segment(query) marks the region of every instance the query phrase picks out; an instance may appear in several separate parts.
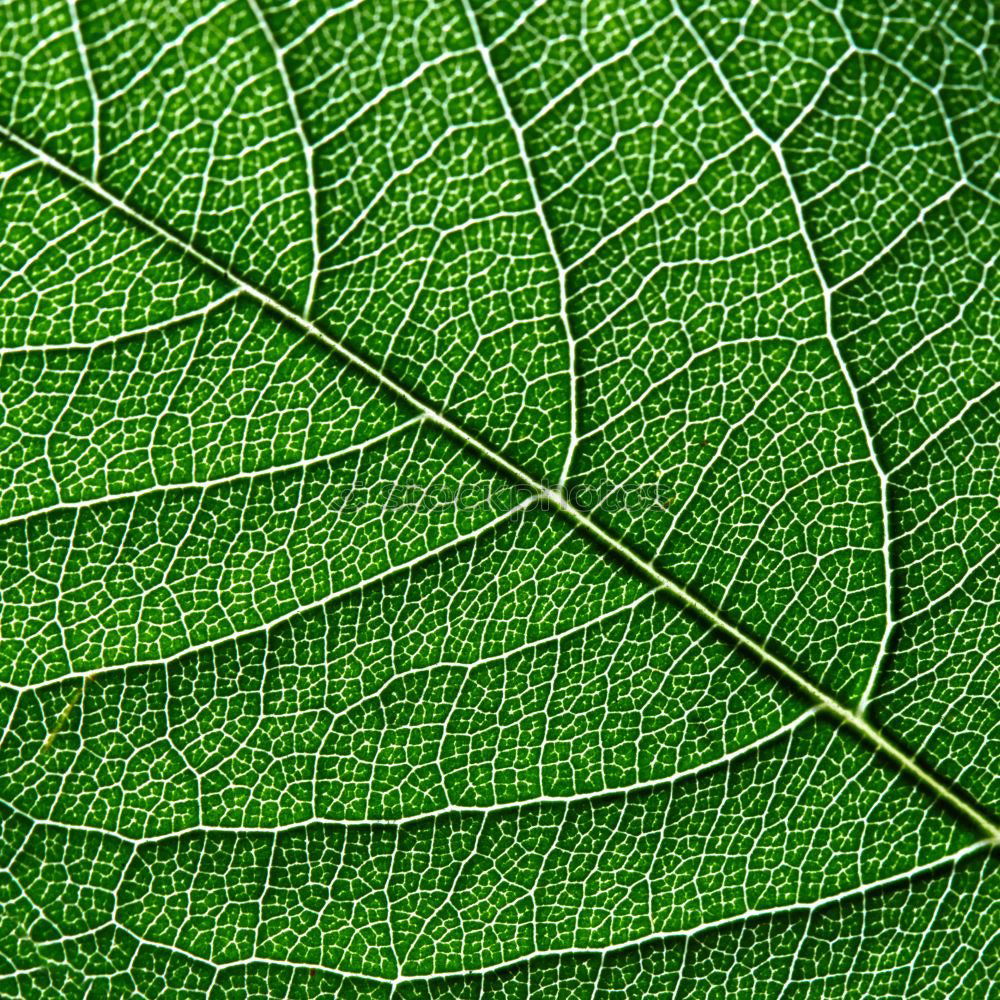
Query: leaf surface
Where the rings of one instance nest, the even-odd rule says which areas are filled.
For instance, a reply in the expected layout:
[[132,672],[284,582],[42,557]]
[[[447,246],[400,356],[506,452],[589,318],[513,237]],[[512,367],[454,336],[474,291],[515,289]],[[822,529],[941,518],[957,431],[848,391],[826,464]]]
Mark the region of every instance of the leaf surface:
[[0,23],[0,648],[1,983],[19,996],[983,996],[998,968],[996,700],[1000,333],[993,289],[998,228],[996,15],[990,5],[707,4],[194,2],[134,5],[9,0]]

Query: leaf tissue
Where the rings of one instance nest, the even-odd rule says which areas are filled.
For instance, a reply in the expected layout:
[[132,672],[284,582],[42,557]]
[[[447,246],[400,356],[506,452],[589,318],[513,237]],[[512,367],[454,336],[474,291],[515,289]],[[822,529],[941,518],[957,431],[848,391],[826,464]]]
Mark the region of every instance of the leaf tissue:
[[987,0],[0,0],[0,995],[30,998],[524,998],[976,998],[1000,995],[1000,324],[996,268],[1000,234],[1000,9]]

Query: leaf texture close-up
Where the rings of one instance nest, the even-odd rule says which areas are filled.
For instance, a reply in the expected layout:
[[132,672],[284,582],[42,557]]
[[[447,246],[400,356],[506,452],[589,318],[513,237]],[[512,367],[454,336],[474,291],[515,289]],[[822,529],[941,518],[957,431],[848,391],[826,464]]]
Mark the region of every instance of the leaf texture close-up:
[[1000,997],[1000,306],[1000,7],[987,0],[0,0],[0,995],[30,998],[785,998]]

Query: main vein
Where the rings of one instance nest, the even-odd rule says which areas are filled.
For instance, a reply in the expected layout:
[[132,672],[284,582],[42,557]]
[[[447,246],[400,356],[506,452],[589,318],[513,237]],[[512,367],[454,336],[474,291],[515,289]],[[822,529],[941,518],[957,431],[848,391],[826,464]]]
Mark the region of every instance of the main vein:
[[410,390],[320,327],[252,284],[180,236],[146,216],[96,182],[59,161],[34,144],[0,125],[0,135],[51,169],[84,188],[139,225],[151,231],[276,314],[324,343],[332,352],[402,400],[453,439],[528,488],[539,499],[550,504],[562,516],[616,555],[651,583],[655,591],[665,593],[768,666],[806,696],[913,777],[920,784],[986,833],[992,842],[1000,844],[1000,827],[988,817],[981,807],[949,787],[929,769],[862,717],[812,682],[792,664],[774,654],[695,595],[660,571],[653,563],[607,531],[565,498],[561,491],[549,487],[413,394]]

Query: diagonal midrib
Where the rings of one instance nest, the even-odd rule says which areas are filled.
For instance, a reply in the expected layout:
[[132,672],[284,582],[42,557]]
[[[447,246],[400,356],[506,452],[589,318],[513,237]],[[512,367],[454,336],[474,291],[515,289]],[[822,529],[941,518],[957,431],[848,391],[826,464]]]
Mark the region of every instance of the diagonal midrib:
[[949,786],[886,735],[813,682],[795,666],[771,652],[719,612],[672,579],[626,543],[616,538],[567,500],[560,491],[547,486],[442,413],[437,411],[400,383],[340,341],[155,220],[148,217],[99,184],[65,164],[0,123],[0,136],[55,172],[83,188],[142,227],[153,232],[216,275],[222,277],[269,310],[325,344],[336,355],[405,402],[458,443],[531,490],[536,498],[550,505],[571,524],[612,553],[652,584],[654,591],[666,593],[709,626],[749,652],[885,757],[889,758],[927,790],[985,832],[992,842],[1000,844],[1000,828],[975,800]]

